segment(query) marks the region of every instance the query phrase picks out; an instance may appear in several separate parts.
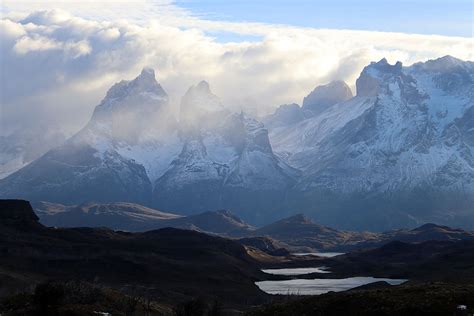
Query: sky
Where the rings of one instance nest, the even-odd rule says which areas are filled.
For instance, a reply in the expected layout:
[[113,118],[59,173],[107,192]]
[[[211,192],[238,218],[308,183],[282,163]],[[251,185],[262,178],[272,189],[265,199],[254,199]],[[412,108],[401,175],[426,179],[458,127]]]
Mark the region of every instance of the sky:
[[1,78],[0,135],[27,128],[36,131],[46,127],[60,130],[69,135],[75,132],[87,122],[93,110],[111,85],[123,79],[134,79],[144,66],[154,68],[158,80],[170,96],[173,106],[178,108],[180,98],[190,86],[205,79],[224,104],[236,110],[242,109],[256,115],[268,114],[281,103],[299,103],[316,86],[337,79],[345,80],[353,89],[355,81],[365,65],[386,57],[390,63],[401,61],[406,65],[439,57],[449,54],[465,60],[474,60],[472,1],[403,0],[399,1],[237,1],[95,0],[72,1],[64,0],[3,0],[0,5],[0,54]]
[[405,0],[391,1],[369,0],[350,1],[344,0],[326,0],[322,1],[300,0],[289,1],[275,0],[258,0],[228,1],[206,0],[202,1],[188,0],[175,2],[179,6],[188,9],[196,15],[204,19],[233,21],[238,22],[248,21],[316,28],[348,29],[426,34],[434,34],[452,36],[472,36],[473,28],[473,0]]

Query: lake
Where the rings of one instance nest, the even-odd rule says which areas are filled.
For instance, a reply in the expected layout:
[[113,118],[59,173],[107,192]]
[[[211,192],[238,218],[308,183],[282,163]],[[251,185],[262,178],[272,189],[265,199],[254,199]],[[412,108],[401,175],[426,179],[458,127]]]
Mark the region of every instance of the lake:
[[256,282],[256,285],[263,291],[270,294],[282,294],[305,295],[317,295],[326,293],[330,291],[338,292],[348,290],[363,285],[380,281],[385,281],[392,285],[398,285],[408,281],[404,279],[392,279],[368,277],[350,277],[352,278],[336,279],[298,279],[278,281],[264,281]]
[[293,253],[293,255],[298,256],[311,256],[328,257],[334,257],[336,256],[345,254],[346,253],[336,252],[309,252],[307,253]]
[[327,267],[321,266],[323,267],[307,268],[298,268],[268,269],[262,269],[263,272],[271,274],[280,275],[298,275],[312,273],[329,273],[331,272],[327,270]]

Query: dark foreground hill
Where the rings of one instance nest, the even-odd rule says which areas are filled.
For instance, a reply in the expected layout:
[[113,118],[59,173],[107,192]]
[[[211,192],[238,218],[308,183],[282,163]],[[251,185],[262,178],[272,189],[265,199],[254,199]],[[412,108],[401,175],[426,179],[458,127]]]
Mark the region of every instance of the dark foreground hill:
[[[345,315],[349,313],[357,315],[468,315],[456,307],[464,304],[472,314],[474,274],[474,241],[468,239],[470,233],[427,224],[416,230],[398,232],[398,236],[413,235],[420,239],[433,238],[438,240],[408,242],[392,241],[376,248],[356,251],[332,258],[293,256],[283,250],[280,242],[267,237],[249,237],[238,241],[205,234],[197,231],[168,228],[139,233],[120,232],[101,228],[48,228],[39,223],[28,201],[0,200],[0,313],[8,315],[88,315],[103,311],[118,315],[168,315],[178,308],[182,313],[177,315],[217,315],[209,312],[224,308],[228,312],[232,309],[247,310],[252,307],[271,302],[281,302],[283,298],[289,301],[255,311],[256,315]],[[297,278],[340,278],[356,276],[367,276],[409,279],[409,283],[396,287],[388,287],[384,284],[372,284],[344,293],[331,293],[301,300],[280,296],[267,295],[257,288],[253,282],[261,280],[281,280],[293,277],[267,275],[259,270],[266,267],[284,268],[324,266],[328,267],[330,274],[304,274]],[[338,232],[310,222],[302,218],[296,219],[299,224],[340,236]],[[126,312],[133,307],[135,312]]]
[[463,316],[471,315],[474,310],[474,284],[460,285],[441,283],[426,283],[424,284],[410,284],[389,287],[381,289],[357,290],[335,293],[333,292],[317,296],[291,300],[284,303],[276,304],[249,313],[248,316],[285,316],[316,315],[338,316],[355,315],[388,316],[410,315],[417,316],[423,315],[436,316],[456,315]]
[[124,293],[150,297],[171,303],[182,302],[197,297],[202,297],[208,300],[217,300],[227,305],[251,305],[263,302],[269,297],[254,285],[254,281],[260,279],[262,275],[255,262],[246,252],[243,246],[234,241],[193,231],[168,228],[141,233],[116,232],[108,229],[86,228],[65,229],[47,228],[40,224],[28,202],[17,200],[0,200],[0,296],[30,290],[36,284],[49,279],[62,280],[80,280],[117,289]]
[[422,281],[430,280],[435,280],[455,282],[470,282],[474,285],[474,240],[443,241],[435,240],[422,242],[410,243],[398,241],[394,241],[374,249],[353,252],[348,254],[332,258],[331,263],[331,269],[336,273],[342,273],[345,275],[372,275],[380,277],[416,279]]

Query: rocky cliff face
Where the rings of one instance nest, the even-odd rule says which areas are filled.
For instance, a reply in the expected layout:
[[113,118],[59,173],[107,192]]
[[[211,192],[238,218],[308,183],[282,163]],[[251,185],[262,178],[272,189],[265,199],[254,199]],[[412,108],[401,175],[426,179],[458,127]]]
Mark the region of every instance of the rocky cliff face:
[[154,199],[157,206],[163,209],[177,209],[187,213],[219,208],[229,208],[235,210],[246,219],[255,220],[257,211],[254,198],[258,196],[258,205],[267,208],[277,200],[281,200],[283,194],[294,182],[293,178],[298,172],[290,167],[274,154],[268,138],[268,134],[262,123],[248,117],[244,114],[223,114],[220,122],[210,128],[201,128],[198,133],[189,134],[184,140],[184,145],[181,153],[171,164],[166,173],[155,182]]
[[[474,66],[472,62],[463,62],[449,56],[404,68],[400,62],[392,66],[384,59],[365,68],[357,81],[357,96],[348,101],[339,103],[316,116],[286,128],[273,130],[270,135],[275,150],[284,153],[290,165],[302,169],[305,173],[295,188],[296,195],[294,200],[300,208],[307,208],[312,204],[322,222],[333,224],[344,222],[345,227],[388,228],[403,225],[414,225],[426,221],[445,222],[457,225],[466,225],[465,219],[470,217],[469,223],[474,223],[474,180],[472,136],[470,129],[474,104],[473,87]],[[310,197],[306,202],[297,196]]]
[[314,89],[309,95],[304,98],[303,103],[302,109],[310,113],[310,115],[316,115],[324,111],[333,105],[341,102],[346,101],[352,98],[352,93],[350,88],[345,82],[341,81],[333,81],[328,84],[319,86]]
[[308,116],[302,108],[296,103],[290,104],[285,104],[278,107],[274,113],[264,118],[263,122],[267,128],[272,129],[279,128],[277,127],[282,127],[295,124],[303,120]]

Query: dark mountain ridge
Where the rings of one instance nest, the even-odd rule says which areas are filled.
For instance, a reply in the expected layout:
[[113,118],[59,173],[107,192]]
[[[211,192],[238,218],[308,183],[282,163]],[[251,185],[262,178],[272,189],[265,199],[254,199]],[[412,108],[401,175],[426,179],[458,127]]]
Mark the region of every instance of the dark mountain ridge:
[[68,206],[44,202],[35,204],[36,213],[40,217],[40,222],[47,226],[68,227],[108,227],[115,230],[134,231],[144,231],[166,227],[170,227],[193,230],[222,236],[238,238],[248,238],[246,244],[256,246],[262,250],[266,249],[265,243],[271,245],[271,241],[257,240],[261,237],[268,237],[278,243],[277,247],[267,248],[272,252],[279,248],[285,248],[290,251],[295,252],[331,251],[340,252],[378,247],[391,241],[418,242],[433,240],[474,240],[474,232],[431,223],[425,224],[414,229],[400,229],[383,232],[351,231],[339,230],[316,223],[308,217],[302,214],[295,215],[258,228],[253,227],[228,210],[210,211],[194,215],[182,216],[149,208],[133,203],[88,203],[77,206]]
[[323,251],[328,251],[345,252],[359,249],[376,248],[392,241],[401,241],[410,243],[434,240],[440,241],[445,240],[457,241],[458,240],[474,240],[474,232],[430,223],[426,224],[414,229],[401,229],[384,232],[363,232],[338,230],[315,223],[310,219],[302,214],[300,214],[287,218],[249,232],[252,236],[267,236],[277,240],[285,244],[291,250],[300,252]]
[[114,230],[119,230],[135,232],[140,232],[167,227],[196,230],[202,232],[226,236],[244,236],[255,227],[248,224],[231,212],[226,210],[210,211],[188,216],[183,216],[146,207],[138,204],[125,202],[105,203],[87,203],[79,205],[73,205],[69,206],[56,203],[42,202],[34,203],[34,208],[36,213],[39,217],[41,223],[47,226],[62,227],[107,227]]
[[129,233],[97,228],[48,228],[41,225],[27,201],[3,200],[0,205],[0,280],[7,280],[11,292],[29,289],[33,285],[47,279],[70,280],[82,280],[99,283],[103,285],[157,298],[166,302],[178,302],[201,296],[211,299],[218,299],[226,304],[242,304],[246,302],[263,302],[267,296],[252,283],[263,275],[256,263],[247,253],[244,247],[235,241],[194,231],[167,228],[140,233]]

